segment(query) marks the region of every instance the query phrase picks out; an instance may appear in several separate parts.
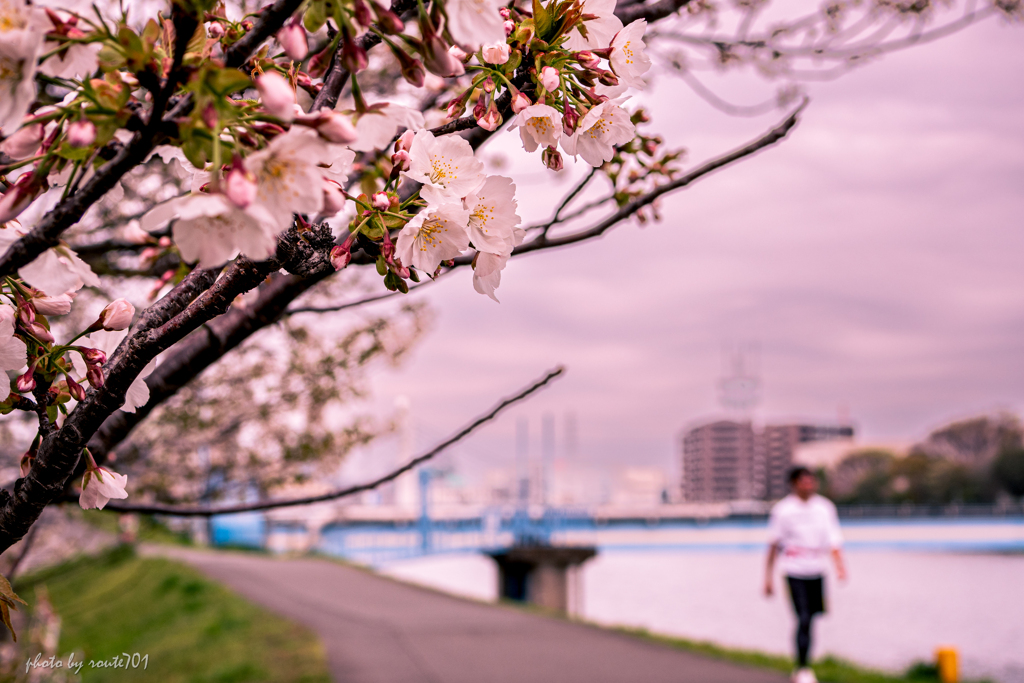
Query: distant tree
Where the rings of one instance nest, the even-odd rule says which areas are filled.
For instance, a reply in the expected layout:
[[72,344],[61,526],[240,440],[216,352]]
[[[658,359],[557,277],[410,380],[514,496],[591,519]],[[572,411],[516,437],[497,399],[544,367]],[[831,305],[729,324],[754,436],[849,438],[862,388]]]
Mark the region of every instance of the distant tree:
[[992,464],[992,476],[996,484],[1005,491],[1016,497],[1024,497],[1024,449],[1019,448],[1003,450]]

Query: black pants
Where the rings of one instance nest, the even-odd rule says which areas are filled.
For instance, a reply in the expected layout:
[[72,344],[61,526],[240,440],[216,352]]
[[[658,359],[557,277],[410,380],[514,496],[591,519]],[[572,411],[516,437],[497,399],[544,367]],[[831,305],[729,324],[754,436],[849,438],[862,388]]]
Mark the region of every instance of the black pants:
[[801,668],[807,666],[811,642],[811,625],[813,617],[817,614],[825,612],[823,593],[823,577],[803,578],[787,577],[791,600],[798,619],[796,635],[797,665]]

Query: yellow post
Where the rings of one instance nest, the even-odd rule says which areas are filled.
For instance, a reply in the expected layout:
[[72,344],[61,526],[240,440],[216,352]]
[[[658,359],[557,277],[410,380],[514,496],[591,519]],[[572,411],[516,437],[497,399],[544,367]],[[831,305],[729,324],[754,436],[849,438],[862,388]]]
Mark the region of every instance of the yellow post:
[[941,683],[957,683],[958,679],[958,656],[956,648],[950,647],[941,647],[936,650],[936,659],[939,677]]

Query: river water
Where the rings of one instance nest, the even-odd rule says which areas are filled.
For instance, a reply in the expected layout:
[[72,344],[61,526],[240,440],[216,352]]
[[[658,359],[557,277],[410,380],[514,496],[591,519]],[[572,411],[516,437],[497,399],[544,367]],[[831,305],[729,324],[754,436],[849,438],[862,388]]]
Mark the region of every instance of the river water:
[[[844,586],[828,581],[828,613],[816,623],[814,656],[833,654],[860,664],[900,672],[915,661],[931,661],[936,646],[954,646],[960,653],[962,675],[972,678],[986,677],[1001,683],[1024,683],[1024,553],[958,552],[853,547],[847,551],[850,579]],[[761,594],[764,553],[746,546],[688,548],[675,545],[664,548],[605,548],[581,570],[581,617],[601,624],[643,627],[655,632],[779,654],[789,654],[793,621],[782,585],[771,600]],[[386,563],[377,568],[388,575],[478,599],[496,599],[496,571],[490,559],[474,553],[452,553]]]

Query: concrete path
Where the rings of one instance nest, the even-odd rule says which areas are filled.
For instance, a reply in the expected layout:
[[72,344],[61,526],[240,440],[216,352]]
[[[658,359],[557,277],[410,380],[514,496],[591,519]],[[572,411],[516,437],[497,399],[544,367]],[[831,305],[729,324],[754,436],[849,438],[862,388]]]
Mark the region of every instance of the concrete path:
[[705,658],[602,629],[523,612],[517,609],[456,598],[321,559],[281,559],[238,553],[149,547],[146,554],[160,554],[184,561],[264,607],[316,630],[326,647],[332,677],[342,683],[785,683],[785,675]]

